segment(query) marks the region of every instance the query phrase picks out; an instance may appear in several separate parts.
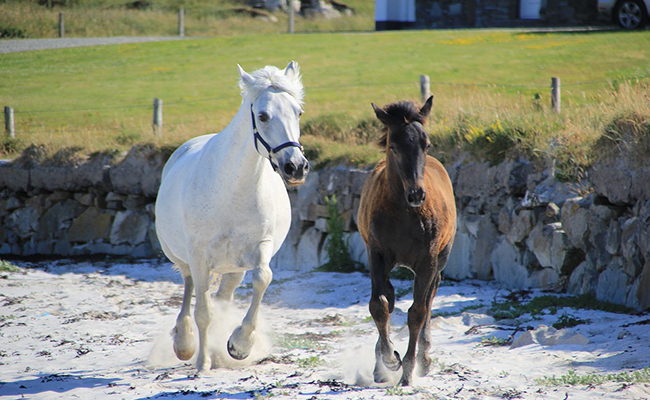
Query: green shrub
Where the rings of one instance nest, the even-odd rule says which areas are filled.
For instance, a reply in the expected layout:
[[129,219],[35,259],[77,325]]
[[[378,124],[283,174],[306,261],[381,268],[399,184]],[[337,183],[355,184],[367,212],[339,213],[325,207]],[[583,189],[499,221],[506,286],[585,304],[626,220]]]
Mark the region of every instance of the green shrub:
[[350,255],[347,242],[344,238],[344,222],[338,213],[337,200],[335,194],[330,198],[326,198],[328,213],[328,230],[329,235],[328,240],[324,246],[329,258],[328,262],[319,267],[317,270],[329,272],[350,272],[363,271],[363,265],[353,260]]

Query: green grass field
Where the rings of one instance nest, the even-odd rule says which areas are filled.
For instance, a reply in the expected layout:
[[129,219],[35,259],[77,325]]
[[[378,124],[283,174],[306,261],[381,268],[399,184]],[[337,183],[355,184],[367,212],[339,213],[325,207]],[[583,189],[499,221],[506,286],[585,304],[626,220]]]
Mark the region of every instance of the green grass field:
[[[616,115],[632,112],[649,117],[647,79],[650,74],[650,31],[634,32],[533,33],[514,30],[441,30],[389,32],[247,35],[8,54],[0,55],[0,104],[14,107],[17,136],[21,141],[18,150],[30,143],[43,143],[54,149],[76,145],[89,151],[122,148],[142,142],[176,145],[190,137],[223,129],[239,107],[237,62],[249,71],[268,65],[284,67],[290,59],[300,62],[307,94],[303,124],[305,147],[312,146],[319,161],[343,161],[364,164],[372,163],[381,155],[368,143],[376,130],[370,103],[384,104],[401,99],[419,99],[419,75],[431,76],[431,91],[435,95],[433,115],[429,128],[443,156],[464,144],[498,143],[501,137],[525,143],[524,148],[550,156],[549,143],[555,143],[552,152],[562,152],[571,160],[587,157],[585,146],[596,139]],[[164,100],[164,139],[156,140],[151,133],[152,104],[154,96]],[[550,113],[550,80],[554,75],[562,79],[562,115]]]

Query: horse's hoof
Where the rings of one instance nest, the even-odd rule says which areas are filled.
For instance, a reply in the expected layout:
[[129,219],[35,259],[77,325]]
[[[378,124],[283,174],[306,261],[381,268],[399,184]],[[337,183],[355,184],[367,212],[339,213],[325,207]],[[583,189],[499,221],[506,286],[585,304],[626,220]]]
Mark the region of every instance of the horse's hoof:
[[424,359],[419,361],[418,364],[417,373],[419,377],[423,377],[427,375],[430,371],[431,367],[431,360],[429,357],[428,359]]
[[389,370],[394,371],[398,371],[402,365],[402,362],[399,353],[395,350],[393,356],[393,360],[388,360],[382,356],[382,360],[384,364]]
[[236,360],[242,360],[246,359],[249,355],[251,350],[247,351],[243,351],[239,350],[232,344],[230,340],[228,342],[228,352],[231,357]]
[[400,381],[399,385],[402,386],[410,386],[410,378],[408,378],[403,376]]
[[385,374],[376,372],[373,374],[374,382],[379,384],[383,383],[387,383],[389,380],[389,379]]
[[174,342],[173,348],[176,355],[179,360],[184,361],[191,359],[194,354],[194,349],[181,349],[177,348],[176,344]]

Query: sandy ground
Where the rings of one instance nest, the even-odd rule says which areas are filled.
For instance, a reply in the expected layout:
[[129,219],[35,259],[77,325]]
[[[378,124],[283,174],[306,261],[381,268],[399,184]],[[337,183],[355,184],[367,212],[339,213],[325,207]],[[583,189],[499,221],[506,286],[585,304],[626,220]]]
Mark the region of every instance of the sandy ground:
[[[487,305],[511,293],[493,284],[481,282],[444,283],[434,303],[434,310],[445,314],[432,320],[434,366],[428,377],[416,378],[412,387],[396,387],[399,371],[390,384],[377,385],[372,380],[376,332],[366,307],[371,285],[365,274],[277,272],[263,302],[258,340],[249,361],[236,363],[224,354],[227,337],[244,314],[252,291],[248,277],[239,289],[235,303],[227,314],[221,306],[213,330],[214,353],[219,365],[208,373],[197,376],[193,365],[175,360],[169,334],[180,306],[182,287],[170,264],[156,261],[138,262],[81,262],[63,261],[21,265],[23,272],[0,272],[0,398],[61,399],[312,399],[372,399],[376,398],[459,399],[650,399],[650,383],[609,382],[592,385],[544,385],[540,379],[572,373],[601,375],[637,371],[650,365],[648,315],[627,315],[585,310],[563,310],[537,318],[521,317],[518,323],[531,328],[553,324],[563,312],[590,321],[564,333],[587,339],[588,343],[547,346],[535,343],[515,348],[484,345],[486,337],[507,338],[515,332],[513,327],[483,314],[486,308],[460,313],[464,307]],[[396,287],[400,296],[392,321],[392,339],[402,355],[407,344],[405,320],[411,302],[410,283],[398,281]],[[524,332],[514,335],[516,341]]]

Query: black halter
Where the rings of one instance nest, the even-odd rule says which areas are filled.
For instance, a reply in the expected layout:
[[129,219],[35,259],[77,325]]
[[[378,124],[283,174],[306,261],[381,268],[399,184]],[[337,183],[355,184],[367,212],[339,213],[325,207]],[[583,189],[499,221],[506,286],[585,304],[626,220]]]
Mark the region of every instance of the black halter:
[[273,148],[268,144],[260,134],[256,125],[255,116],[253,110],[253,106],[251,103],[251,113],[253,132],[255,148],[258,153],[263,156],[258,147],[258,141],[265,148],[268,154],[268,158],[274,170],[277,170],[278,166],[272,161],[272,156],[282,150],[288,147],[298,147],[303,153],[303,148],[300,143],[292,141],[285,142]]

